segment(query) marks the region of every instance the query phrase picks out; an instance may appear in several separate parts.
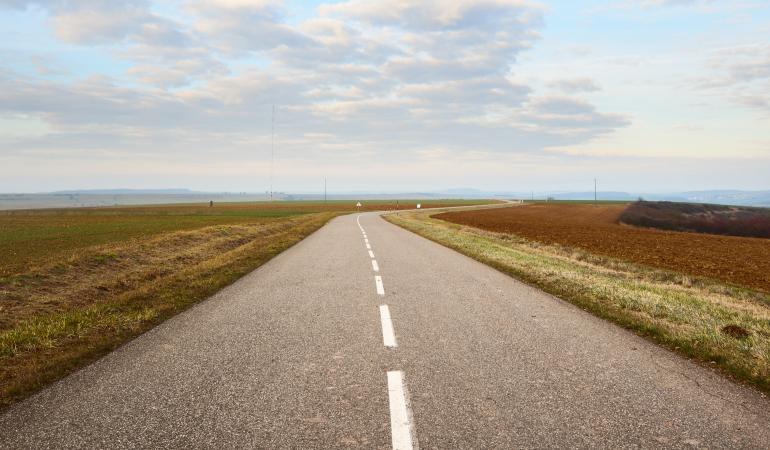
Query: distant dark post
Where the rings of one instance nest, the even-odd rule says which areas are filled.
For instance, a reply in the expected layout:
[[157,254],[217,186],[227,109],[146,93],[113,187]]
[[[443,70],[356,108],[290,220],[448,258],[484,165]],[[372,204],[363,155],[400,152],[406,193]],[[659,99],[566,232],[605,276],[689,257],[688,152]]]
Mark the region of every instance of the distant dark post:
[[597,204],[597,197],[598,199],[597,192],[597,181],[595,177],[594,181],[595,193],[595,204]]
[[212,207],[213,207],[214,202],[212,201],[214,200],[210,201],[209,206]]

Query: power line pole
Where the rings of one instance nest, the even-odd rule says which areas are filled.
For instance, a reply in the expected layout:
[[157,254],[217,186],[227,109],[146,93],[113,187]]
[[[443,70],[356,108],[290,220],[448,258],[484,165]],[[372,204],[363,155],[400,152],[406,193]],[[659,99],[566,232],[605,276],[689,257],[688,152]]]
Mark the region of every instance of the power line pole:
[[595,199],[594,200],[595,204],[597,204],[597,197],[598,199],[597,192],[597,180],[595,177],[594,182]]
[[271,152],[270,175],[270,201],[273,202],[273,188],[274,166],[274,145],[275,123],[275,105],[272,105],[271,124]]
[[324,178],[324,202],[326,205],[327,201],[327,180],[325,176]]

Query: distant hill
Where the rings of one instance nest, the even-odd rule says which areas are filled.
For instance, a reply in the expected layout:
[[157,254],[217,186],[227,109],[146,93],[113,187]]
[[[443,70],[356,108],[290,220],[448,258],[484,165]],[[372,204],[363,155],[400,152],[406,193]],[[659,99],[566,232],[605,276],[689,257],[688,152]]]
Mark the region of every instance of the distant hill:
[[[712,191],[695,191],[667,193],[638,193],[616,192],[598,192],[598,200],[625,200],[632,201],[641,198],[645,200],[702,203],[748,206],[770,206],[770,191],[711,190]],[[559,200],[594,200],[594,192],[557,192],[553,193],[538,194],[538,199],[547,196]]]
[[[25,194],[0,194],[0,210],[36,208],[49,208],[173,203],[261,201],[269,200],[267,193],[227,192],[205,192],[179,188],[177,189],[114,189],[68,190],[47,193]],[[328,200],[380,200],[413,199],[528,199],[543,200],[549,197],[558,200],[594,200],[594,192],[544,191],[537,192],[505,191],[488,191],[470,188],[458,188],[439,191],[425,192],[399,192],[355,191],[329,193]],[[645,200],[721,204],[725,205],[770,207],[770,191],[713,190],[664,193],[645,193],[614,191],[600,191],[597,196],[599,200],[634,201],[640,198]],[[295,193],[291,194],[275,192],[273,198],[277,200],[321,200],[325,195],[318,193]]]
[[705,203],[726,204],[755,206],[770,206],[770,191],[750,191],[728,190],[715,190],[711,191],[701,191],[685,192],[681,194],[690,202]]
[[[547,195],[557,200],[594,200],[594,191],[589,192],[580,192],[558,193],[553,193]],[[597,198],[601,200],[605,200],[628,201],[637,200],[639,196],[625,192],[619,192],[605,191],[597,193]]]
[[[770,207],[770,191],[714,190],[693,191],[662,193],[628,192],[620,191],[600,191],[596,194],[599,200],[625,201],[634,201],[640,198],[653,201],[666,201],[723,204],[745,206],[763,206]],[[474,189],[464,188],[440,191],[437,195],[450,197],[461,196],[467,198],[492,198],[541,199],[552,198],[556,200],[594,200],[594,191],[575,192],[571,191],[540,191],[532,192],[510,191],[486,191]]]
[[68,190],[51,192],[51,194],[76,195],[162,195],[185,194],[203,193],[201,192],[196,192],[189,189],[183,189],[178,189],[102,189],[80,190]]

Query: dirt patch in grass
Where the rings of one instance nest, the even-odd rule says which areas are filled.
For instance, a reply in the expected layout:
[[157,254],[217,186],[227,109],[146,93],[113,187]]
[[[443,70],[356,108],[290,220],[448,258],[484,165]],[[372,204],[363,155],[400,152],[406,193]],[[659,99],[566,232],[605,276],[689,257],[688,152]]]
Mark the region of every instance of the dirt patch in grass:
[[75,256],[35,268],[0,280],[0,407],[10,404],[97,358],[193,304],[213,294],[316,230],[338,213],[327,212],[283,217],[243,224],[210,226],[194,230],[173,232],[147,239],[132,240],[83,249]]
[[557,205],[535,204],[522,206],[471,211],[449,212],[438,214],[434,218],[491,231],[515,235],[546,244],[555,244],[584,250],[597,254],[695,276],[707,277],[738,285],[770,292],[770,240],[764,239],[712,235],[638,228],[620,224],[619,217],[627,205]]
[[[737,379],[751,383],[770,393],[770,298],[768,294],[676,272],[661,270],[560,245],[545,244],[511,234],[494,232],[431,218],[428,213],[404,213],[386,216],[387,220],[511,275],[650,339],[672,350],[717,368]],[[611,214],[605,210],[596,214]]]

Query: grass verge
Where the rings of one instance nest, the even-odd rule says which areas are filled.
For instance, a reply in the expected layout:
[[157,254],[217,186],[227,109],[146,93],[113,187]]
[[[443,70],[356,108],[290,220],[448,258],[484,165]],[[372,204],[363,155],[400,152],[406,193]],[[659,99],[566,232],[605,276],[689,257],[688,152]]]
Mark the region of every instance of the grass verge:
[[430,218],[431,212],[405,212],[384,216],[388,221],[475,259],[635,332],[682,354],[717,368],[739,380],[750,383],[766,392],[770,392],[770,295],[709,280],[651,268],[593,254],[580,250],[554,245],[540,244],[509,234],[491,232]]
[[0,297],[6,306],[0,309],[0,369],[0,407],[6,407],[94,360],[199,301],[205,299],[301,240],[340,213],[324,212],[272,220],[267,223],[215,226],[166,234],[141,244],[121,243],[96,249],[92,252],[18,276],[0,280]]

